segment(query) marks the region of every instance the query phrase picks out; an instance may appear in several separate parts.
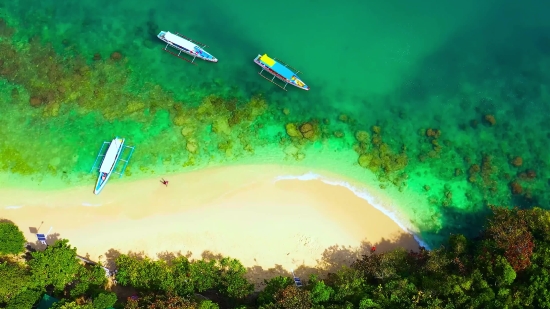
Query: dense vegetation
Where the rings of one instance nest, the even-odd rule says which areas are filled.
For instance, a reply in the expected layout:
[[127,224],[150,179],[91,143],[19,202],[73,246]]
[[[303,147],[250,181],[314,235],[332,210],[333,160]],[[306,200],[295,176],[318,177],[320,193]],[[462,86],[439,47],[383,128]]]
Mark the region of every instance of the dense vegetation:
[[[218,258],[191,261],[184,257],[176,257],[169,261],[149,259],[132,255],[121,255],[116,258],[118,295],[111,292],[112,286],[101,267],[83,265],[76,257],[76,249],[71,247],[66,240],[58,241],[43,251],[27,253],[23,259],[13,253],[24,244],[9,244],[10,254],[2,254],[0,268],[0,306],[19,309],[29,308],[46,292],[62,300],[54,308],[183,308],[262,308],[267,309],[290,308],[524,308],[550,308],[550,212],[537,208],[525,210],[494,207],[483,232],[477,239],[467,239],[461,235],[451,235],[446,245],[430,251],[421,248],[416,252],[401,250],[366,255],[351,265],[342,265],[341,269],[325,278],[311,277],[302,288],[297,288],[290,277],[276,277],[267,282],[264,290],[253,294],[253,287],[245,278],[246,269],[236,259]],[[2,228],[15,234],[8,239],[18,239],[16,227]],[[124,295],[123,290],[132,293]]]

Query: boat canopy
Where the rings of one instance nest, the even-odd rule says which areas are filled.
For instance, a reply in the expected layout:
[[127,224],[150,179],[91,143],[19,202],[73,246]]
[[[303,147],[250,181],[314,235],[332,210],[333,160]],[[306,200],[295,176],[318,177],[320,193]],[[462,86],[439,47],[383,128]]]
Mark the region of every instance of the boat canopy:
[[194,51],[195,44],[187,40],[169,32],[166,32],[165,36],[166,37],[164,38],[173,43],[190,51]]
[[119,138],[115,139],[111,142],[100,168],[100,172],[103,173],[109,173],[111,172],[118,155],[120,147],[122,146],[123,140]]
[[276,61],[268,56],[269,55],[265,54],[264,55],[260,57],[261,58],[259,59],[267,65],[271,67],[272,66],[276,63]]

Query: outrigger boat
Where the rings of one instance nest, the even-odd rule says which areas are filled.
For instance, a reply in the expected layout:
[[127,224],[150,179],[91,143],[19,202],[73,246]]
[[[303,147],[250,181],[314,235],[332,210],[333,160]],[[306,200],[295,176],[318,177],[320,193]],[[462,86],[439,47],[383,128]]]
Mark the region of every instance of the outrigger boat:
[[[304,90],[310,90],[309,86],[308,86],[298,77],[298,73],[300,73],[300,71],[293,68],[276,58],[272,58],[265,54],[263,55],[258,55],[254,60],[255,63],[259,65],[262,69],[259,73],[259,75],[286,91],[286,86],[289,84]],[[275,82],[275,78],[277,78],[285,83],[284,86],[282,86]],[[267,77],[262,74],[265,70],[272,75],[272,78]]]
[[[167,44],[163,50],[181,59],[194,64],[195,59],[198,58],[211,62],[218,62],[218,59],[213,56],[209,53],[203,49],[208,45],[193,40],[178,33],[174,34],[170,32],[166,31],[162,31],[156,36],[161,40],[167,43]],[[190,55],[194,59],[190,60],[183,57],[182,54],[183,53]],[[169,46],[179,51],[177,54],[168,49]]]
[[[99,168],[99,174],[94,191],[94,194],[99,194],[106,184],[112,173],[118,174],[121,178],[124,171],[127,166],[135,148],[136,147],[126,146],[124,145],[125,139],[117,137],[110,142],[105,141],[102,146],[98,154],[90,172],[97,169],[96,165],[101,157],[102,158],[100,167]],[[115,168],[119,160],[125,162],[120,172],[115,172]],[[121,155],[126,148],[130,149],[130,152],[126,159],[121,159]],[[103,150],[106,145],[109,145],[106,152],[103,155]]]

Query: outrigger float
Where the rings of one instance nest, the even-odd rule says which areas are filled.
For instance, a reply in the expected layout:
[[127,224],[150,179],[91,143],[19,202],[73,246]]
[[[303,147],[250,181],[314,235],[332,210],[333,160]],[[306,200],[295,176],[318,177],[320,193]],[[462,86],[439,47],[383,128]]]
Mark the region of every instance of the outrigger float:
[[[309,86],[308,86],[298,77],[298,73],[300,73],[300,71],[293,68],[276,58],[272,58],[266,54],[262,55],[258,55],[254,60],[255,63],[259,65],[262,69],[259,73],[259,75],[287,92],[286,86],[289,84],[304,90],[310,90]],[[282,86],[275,82],[275,77],[285,83],[283,86]],[[265,71],[269,73],[274,76],[271,78],[267,77],[262,74]]]
[[[195,60],[197,58],[207,61],[212,62],[218,62],[218,59],[203,49],[208,45],[193,40],[178,33],[174,34],[167,31],[162,31],[156,36],[167,44],[163,50],[179,58],[188,62],[196,65]],[[182,53],[189,55],[194,58],[191,60],[183,57]],[[169,47],[171,47],[180,52],[176,53],[170,50]]]
[[[135,149],[133,146],[124,146],[125,139],[117,137],[110,142],[105,141],[103,143],[90,172],[91,172],[98,168],[97,164],[101,157],[101,165],[99,168],[99,174],[94,191],[94,194],[99,194],[106,184],[112,173],[118,174],[120,178],[124,172]],[[114,171],[119,161],[123,161],[125,163],[119,173]],[[130,152],[126,158],[127,159],[120,159],[124,149],[129,149]],[[104,154],[103,151],[106,145],[108,145],[107,151]]]

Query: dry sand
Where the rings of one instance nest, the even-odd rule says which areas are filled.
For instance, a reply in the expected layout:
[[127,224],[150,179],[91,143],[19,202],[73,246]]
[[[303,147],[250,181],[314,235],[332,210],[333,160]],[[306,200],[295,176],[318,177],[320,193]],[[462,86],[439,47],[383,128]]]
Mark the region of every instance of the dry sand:
[[50,242],[57,238],[67,238],[80,255],[109,264],[118,253],[140,252],[151,257],[168,257],[177,252],[197,258],[220,254],[237,258],[249,269],[249,278],[258,286],[264,279],[293,270],[302,278],[314,272],[324,273],[335,269],[336,265],[348,264],[375,245],[380,252],[400,246],[409,249],[417,249],[418,245],[412,236],[403,232],[395,222],[344,187],[328,185],[318,180],[284,180],[274,181],[277,176],[290,174],[299,175],[307,170],[277,166],[245,166],[214,168],[188,173],[167,176],[168,187],[163,186],[157,178],[128,182],[110,181],[99,196],[92,194],[93,186],[48,192],[17,190],[0,190],[0,218],[6,218],[19,225],[29,241],[36,242],[35,229],[44,234],[53,225]]

